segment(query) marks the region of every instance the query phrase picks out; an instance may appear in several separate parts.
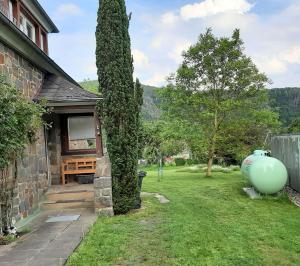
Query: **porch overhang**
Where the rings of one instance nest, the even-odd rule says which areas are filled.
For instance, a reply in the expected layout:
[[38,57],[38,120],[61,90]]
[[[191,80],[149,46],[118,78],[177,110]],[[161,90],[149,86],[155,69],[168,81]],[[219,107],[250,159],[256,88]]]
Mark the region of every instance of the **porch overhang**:
[[51,112],[53,113],[60,114],[73,114],[88,113],[92,113],[96,112],[96,101],[92,102],[78,102],[74,103],[66,102],[60,102],[52,103],[54,102],[47,103],[47,106],[51,108]]
[[59,111],[65,113],[70,112],[72,109],[81,111],[84,109],[91,110],[95,110],[96,105],[98,101],[102,99],[100,95],[84,90],[82,87],[67,80],[60,76],[48,74],[46,75],[41,89],[34,99],[38,101],[46,100],[46,105],[52,108],[54,113]]

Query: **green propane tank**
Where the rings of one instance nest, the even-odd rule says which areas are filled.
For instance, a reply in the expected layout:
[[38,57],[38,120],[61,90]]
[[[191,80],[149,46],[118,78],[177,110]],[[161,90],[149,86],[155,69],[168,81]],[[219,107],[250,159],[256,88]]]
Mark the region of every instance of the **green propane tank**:
[[287,169],[282,162],[275,158],[267,156],[267,152],[261,151],[255,151],[253,155],[250,156],[245,159],[242,165],[242,173],[250,182],[255,188],[255,189],[264,194],[273,194],[278,192],[283,189],[287,181],[288,177]]
[[255,150],[253,154],[247,157],[243,162],[241,168],[242,174],[248,179],[250,178],[249,173],[250,168],[253,163],[257,160],[261,158],[262,156],[266,157],[268,153],[267,151],[259,150]]

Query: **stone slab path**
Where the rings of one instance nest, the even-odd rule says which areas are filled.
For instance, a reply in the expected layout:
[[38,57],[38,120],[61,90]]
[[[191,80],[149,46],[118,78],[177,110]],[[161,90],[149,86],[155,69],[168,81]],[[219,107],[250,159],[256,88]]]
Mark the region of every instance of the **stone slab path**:
[[141,196],[146,196],[144,197],[150,196],[154,196],[161,204],[165,204],[170,202],[170,200],[169,200],[164,196],[157,193],[153,193],[143,192],[142,191]]
[[[27,226],[32,231],[13,244],[8,246],[0,246],[0,265],[3,266],[60,266],[64,265],[68,258],[78,246],[86,233],[87,233],[91,225],[95,222],[97,218],[93,211],[88,209],[83,210],[79,209],[73,210],[45,211],[43,212]],[[71,216],[74,215],[80,215],[79,219],[75,221],[57,222],[46,222],[50,217],[59,216]]]

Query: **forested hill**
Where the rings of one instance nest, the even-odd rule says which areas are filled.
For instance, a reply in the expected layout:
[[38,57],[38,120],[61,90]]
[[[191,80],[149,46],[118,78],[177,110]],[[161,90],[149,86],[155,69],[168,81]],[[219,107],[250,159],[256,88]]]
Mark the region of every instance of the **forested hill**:
[[[144,93],[144,103],[142,111],[143,118],[146,120],[154,120],[158,119],[159,115],[159,110],[156,105],[158,102],[155,92],[158,88],[156,87],[151,86],[143,85]],[[81,86],[87,90],[96,93],[98,92],[98,81],[96,80],[86,80],[80,83]]]
[[[270,98],[272,107],[278,111],[280,115],[280,118],[284,126],[288,126],[295,118],[300,117],[300,88],[274,88],[269,91]],[[159,116],[159,110],[156,105],[158,102],[155,91],[159,88],[143,85],[144,89],[144,97],[143,116],[145,120],[156,120]],[[98,82],[89,80],[79,83],[85,88],[93,92],[98,92]]]
[[286,87],[288,88],[277,88],[270,90],[269,95],[270,95],[271,103],[272,107],[277,109],[280,115],[280,119],[285,126],[288,126],[295,118],[300,117],[300,88],[292,88]]

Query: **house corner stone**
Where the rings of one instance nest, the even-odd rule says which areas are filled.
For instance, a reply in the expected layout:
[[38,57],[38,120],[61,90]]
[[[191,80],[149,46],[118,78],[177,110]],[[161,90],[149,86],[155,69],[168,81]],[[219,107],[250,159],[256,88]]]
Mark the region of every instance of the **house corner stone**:
[[97,159],[95,179],[94,181],[95,205],[95,212],[98,216],[107,217],[112,217],[114,214],[113,208],[112,191],[112,187],[111,166],[110,161],[108,155]]

